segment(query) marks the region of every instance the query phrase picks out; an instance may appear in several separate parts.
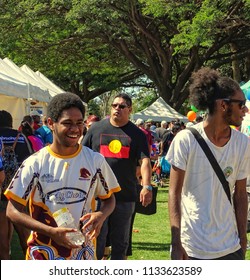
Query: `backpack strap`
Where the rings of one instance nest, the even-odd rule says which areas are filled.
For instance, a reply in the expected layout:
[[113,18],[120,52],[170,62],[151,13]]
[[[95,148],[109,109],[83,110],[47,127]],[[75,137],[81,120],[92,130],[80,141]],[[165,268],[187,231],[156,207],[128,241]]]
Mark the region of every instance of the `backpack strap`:
[[23,137],[27,145],[30,155],[34,153],[34,151],[31,145],[31,143],[27,137],[22,133],[20,133]]
[[15,150],[16,145],[21,134],[19,131],[16,137],[12,146],[13,149]]

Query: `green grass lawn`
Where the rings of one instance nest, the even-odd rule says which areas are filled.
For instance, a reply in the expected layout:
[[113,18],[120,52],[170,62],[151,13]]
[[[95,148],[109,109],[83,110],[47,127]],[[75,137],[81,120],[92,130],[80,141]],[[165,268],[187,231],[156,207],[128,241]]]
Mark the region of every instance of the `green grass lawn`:
[[[170,260],[170,251],[169,253],[171,236],[170,235],[170,229],[167,205],[168,201],[168,188],[166,187],[164,188],[158,188],[157,201],[157,213],[153,215],[149,216],[144,215],[140,214],[136,214],[133,231],[133,255],[128,259],[131,260]],[[250,261],[250,250],[248,250],[246,254],[246,259]],[[250,233],[248,233],[248,239],[250,243]]]
[[[148,216],[140,214],[136,214],[134,223],[133,232],[133,241],[132,245],[133,251],[133,255],[128,258],[130,260],[169,260],[170,258],[169,247],[170,249],[170,230],[167,207],[168,195],[168,188],[166,187],[163,188],[159,187],[157,197],[157,213],[153,215]],[[16,234],[14,234],[12,242],[12,259],[17,260],[25,259],[22,254]],[[250,250],[247,251],[246,259],[250,261]],[[248,234],[248,240],[250,240],[250,234]]]
[[25,255],[24,257],[23,253],[19,244],[19,240],[17,235],[14,229],[14,232],[11,245],[11,259],[14,260],[21,260],[25,259]]
[[140,214],[136,214],[134,223],[133,232],[133,244],[132,242],[133,255],[128,259],[135,260],[166,260],[170,258],[169,250],[170,248],[170,235],[168,214],[167,210],[167,206],[168,188],[166,187],[164,188],[158,188],[157,199],[157,213],[149,216]]

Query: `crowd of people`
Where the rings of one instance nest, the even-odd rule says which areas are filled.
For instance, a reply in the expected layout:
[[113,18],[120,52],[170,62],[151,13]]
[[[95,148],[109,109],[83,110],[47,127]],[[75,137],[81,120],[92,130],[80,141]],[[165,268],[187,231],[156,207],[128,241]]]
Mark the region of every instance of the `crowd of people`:
[[[246,231],[248,206],[246,189],[249,166],[250,152],[249,138],[241,132],[231,128],[230,124],[239,128],[247,111],[245,96],[236,82],[209,68],[203,68],[193,75],[190,86],[190,101],[197,109],[208,112],[204,118],[200,116],[194,122],[186,124],[178,120],[155,122],[151,119],[131,121],[132,99],[128,94],[120,93],[115,96],[110,107],[110,115],[103,119],[91,114],[85,118],[85,108],[80,98],[73,93],[64,93],[54,96],[48,106],[47,115],[42,117],[36,110],[23,117],[18,129],[13,129],[13,121],[10,112],[0,111],[0,183],[1,187],[0,230],[0,259],[11,259],[11,241],[14,229],[17,233],[26,259],[103,260],[109,255],[111,260],[125,260],[132,255],[132,230],[136,213],[135,204],[139,199],[145,208],[151,203],[153,186],[164,186],[163,181],[164,176],[169,176],[169,213],[171,229],[171,259],[244,259],[247,244]],[[196,130],[209,146],[221,167],[229,184],[231,201],[227,198],[216,174],[191,131],[190,126]],[[54,214],[55,210],[60,210],[68,208],[76,224],[77,229],[58,225]],[[72,243],[68,236],[74,234],[77,230],[81,230],[85,240],[83,244]],[[16,158],[16,166],[12,165],[12,172],[10,176],[6,167],[7,155],[10,151]],[[142,187],[138,196],[136,187],[139,183]],[[168,164],[168,171],[164,171],[164,164]]]

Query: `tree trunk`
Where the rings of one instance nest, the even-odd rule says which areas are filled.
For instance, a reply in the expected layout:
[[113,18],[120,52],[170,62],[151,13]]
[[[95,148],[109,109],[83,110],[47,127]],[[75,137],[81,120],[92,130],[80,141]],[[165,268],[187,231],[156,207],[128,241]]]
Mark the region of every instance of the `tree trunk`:
[[[233,55],[232,56],[232,65],[233,79],[239,83],[241,82],[241,81],[240,64],[238,59]],[[230,46],[232,53],[237,53],[238,48],[236,44],[235,43],[231,43]]]

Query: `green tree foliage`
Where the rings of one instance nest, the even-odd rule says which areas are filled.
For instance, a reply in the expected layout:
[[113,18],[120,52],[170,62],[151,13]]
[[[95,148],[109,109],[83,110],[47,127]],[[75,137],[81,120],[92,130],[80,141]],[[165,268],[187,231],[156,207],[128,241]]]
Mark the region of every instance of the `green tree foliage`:
[[[250,68],[246,63],[250,59],[249,42],[250,38],[249,19],[249,12],[250,0],[144,0],[126,0],[122,1],[106,0],[53,0],[49,1],[21,0],[19,1],[2,1],[0,8],[0,25],[2,37],[0,48],[3,54],[7,55],[16,62],[25,63],[34,69],[37,67],[51,78],[56,77],[61,86],[71,84],[70,90],[79,94],[86,102],[101,94],[123,86],[143,86],[147,88],[155,88],[160,96],[171,105],[178,110],[188,96],[188,82],[192,72],[203,66],[209,66],[221,69],[231,76],[235,70],[242,72],[237,77],[250,78],[245,70]],[[236,62],[235,67],[231,69],[232,62]]]
[[85,34],[81,35],[77,30],[77,25],[82,25],[68,16],[72,7],[72,1],[33,1],[7,1],[0,6],[0,30],[3,35],[0,45],[2,52],[2,56],[7,56],[20,65],[25,63],[34,70],[38,69],[58,84],[63,88],[76,93],[86,102],[104,93],[122,86],[128,87],[130,81],[134,82],[141,74],[139,70],[133,67],[116,51],[106,44],[102,42],[93,34]]

